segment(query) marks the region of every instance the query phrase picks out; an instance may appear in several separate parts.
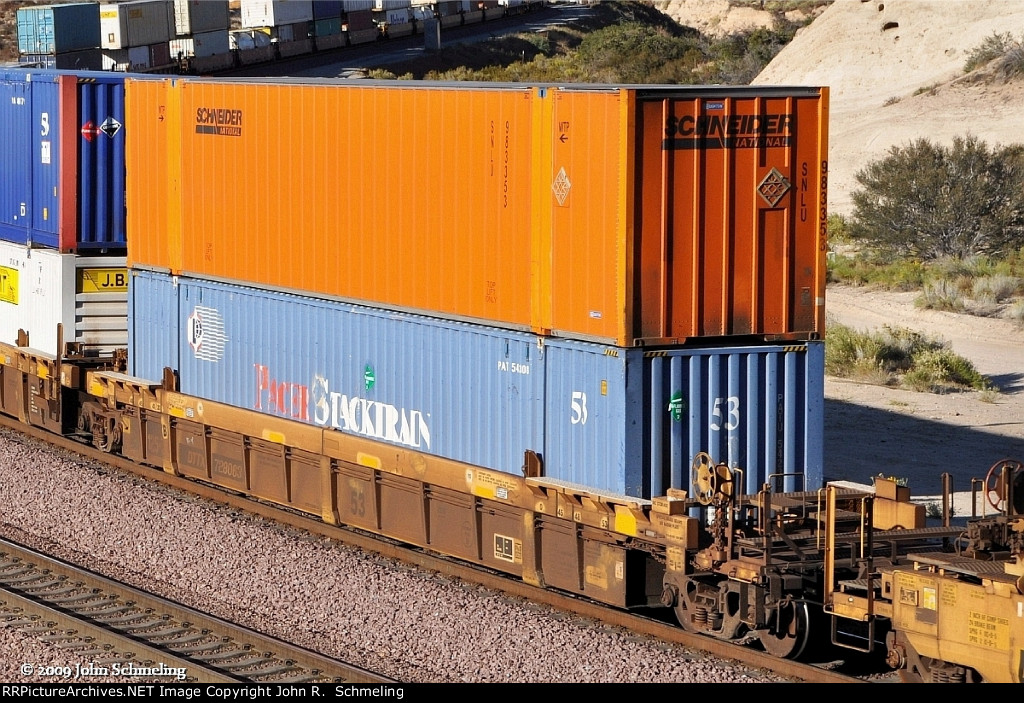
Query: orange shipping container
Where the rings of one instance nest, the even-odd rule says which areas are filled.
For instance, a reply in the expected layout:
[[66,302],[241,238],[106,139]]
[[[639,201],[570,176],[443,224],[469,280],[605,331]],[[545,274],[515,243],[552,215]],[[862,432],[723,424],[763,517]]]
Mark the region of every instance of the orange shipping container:
[[625,346],[681,343],[696,338],[744,336],[769,340],[818,338],[824,331],[826,161],[828,97],[826,88],[730,88],[581,86],[552,88],[507,84],[446,84],[415,82],[287,82],[280,79],[126,79],[126,117],[135,126],[128,138],[128,253],[131,266],[234,281]]

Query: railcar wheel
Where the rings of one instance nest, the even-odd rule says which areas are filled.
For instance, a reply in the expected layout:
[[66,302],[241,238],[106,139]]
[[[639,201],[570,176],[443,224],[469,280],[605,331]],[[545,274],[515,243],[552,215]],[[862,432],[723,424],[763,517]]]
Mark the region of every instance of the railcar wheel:
[[699,624],[697,619],[701,619],[697,611],[697,606],[695,600],[697,585],[693,580],[686,578],[678,591],[673,610],[678,621],[684,630],[693,633],[705,633],[706,629]]
[[807,603],[802,601],[791,601],[780,605],[776,612],[775,620],[769,629],[759,630],[759,639],[766,652],[778,658],[789,659],[797,659],[803,654],[810,639],[810,615]]

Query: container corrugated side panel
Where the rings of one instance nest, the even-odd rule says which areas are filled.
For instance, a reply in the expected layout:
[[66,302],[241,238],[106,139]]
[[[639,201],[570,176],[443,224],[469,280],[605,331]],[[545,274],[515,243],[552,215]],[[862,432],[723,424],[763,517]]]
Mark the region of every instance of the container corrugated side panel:
[[0,238],[8,241],[56,248],[58,244],[59,221],[60,145],[60,91],[53,75],[38,71],[13,70],[3,73],[0,113],[0,130],[4,139],[0,157],[4,175],[0,190]]
[[98,3],[71,3],[46,6],[19,8],[17,17],[19,26],[19,49],[22,54],[55,54],[100,47],[100,20]]
[[19,329],[28,332],[30,346],[49,354],[57,354],[57,324],[63,324],[65,342],[79,342],[86,354],[111,352],[117,348],[125,348],[127,341],[127,291],[123,257],[85,257],[43,248],[30,249],[20,244],[0,241],[0,275],[3,279],[0,301],[0,341],[13,344],[17,339]]
[[32,75],[30,89],[32,104],[32,143],[30,156],[32,173],[32,185],[30,221],[32,243],[52,247],[58,246],[60,226],[59,212],[60,194],[59,187],[63,165],[60,160],[60,152],[63,136],[59,118],[62,109],[60,88],[51,75],[36,73]]
[[318,20],[340,18],[346,5],[350,5],[355,3],[346,3],[341,0],[312,0],[312,12],[314,20]]
[[[143,129],[146,138],[137,141],[126,129],[126,139],[132,143],[125,153],[127,230],[137,234],[127,241],[129,267],[134,268],[139,263],[163,262],[161,268],[170,269],[169,217],[175,212],[169,204],[180,180],[180,159],[170,159],[171,140],[180,134],[178,126],[170,127],[178,118],[177,103],[171,100],[174,96],[168,88],[170,81],[163,79],[141,80],[129,76],[126,80],[126,95],[125,99],[126,119],[137,129]],[[166,119],[149,121],[137,119],[161,110],[166,114]]]
[[174,8],[175,30],[177,35],[182,36],[211,31],[229,29],[230,24],[228,0],[174,0]]
[[148,380],[161,381],[164,367],[178,369],[178,309],[177,292],[172,280],[168,277],[143,271],[129,271],[127,314],[128,371],[131,375]]
[[772,345],[723,348],[690,348],[651,352],[556,340],[547,345],[548,392],[546,422],[545,475],[617,493],[647,498],[664,494],[669,487],[690,490],[692,458],[704,451],[715,460],[743,470],[746,490],[753,493],[770,477],[781,475],[774,490],[814,490],[821,486],[823,471],[824,352],[821,341],[789,346]]
[[[145,375],[156,373],[166,333],[159,328],[148,338],[145,327],[161,324],[167,300],[179,300],[178,319],[169,326],[176,331],[181,392],[403,446],[444,457],[510,473],[520,473],[525,450],[539,451],[543,428],[544,364],[532,335],[232,285],[179,277],[176,290],[169,274],[140,273],[132,280],[153,285],[145,298],[134,295],[132,348],[148,363],[135,367]],[[141,305],[152,303],[159,315],[149,316]]]
[[[530,324],[530,300],[523,290],[531,278],[531,92],[521,88],[448,88],[318,85],[248,85],[238,82],[180,80],[168,90],[181,97],[180,117],[165,120],[181,132],[181,197],[169,205],[182,213],[179,233],[169,232],[171,247],[140,249],[136,263],[193,275],[303,291],[391,307],[526,327]],[[383,149],[366,134],[402,134],[411,123],[427,134],[446,134],[451,124],[461,124],[459,138],[418,141],[416,149]],[[392,194],[419,192],[424,182],[472,185],[474,196],[460,199],[456,218],[448,198],[393,198]],[[149,149],[161,127],[155,112],[132,112],[131,140]],[[265,167],[268,150],[281,156],[272,170]],[[215,124],[216,119],[237,117],[242,124]],[[139,198],[153,198],[154,192],[138,188]],[[181,251],[180,269],[170,258]],[[224,111],[214,114],[205,110],[212,105]],[[282,129],[286,124],[302,125],[302,129]],[[195,124],[197,113],[207,122]]]
[[57,354],[57,324],[64,323],[66,340],[72,341],[74,333],[74,257],[51,249],[28,249],[22,245],[8,242],[0,242],[0,272],[3,276],[3,295],[0,301],[0,341],[12,344],[16,343],[19,329],[28,332],[30,346],[49,354]]
[[32,182],[31,136],[33,132],[30,85],[22,80],[11,79],[11,74],[4,74],[4,79],[0,86],[0,138],[6,148],[0,150],[0,171],[5,175],[0,182],[0,238],[9,241],[24,243],[29,240],[29,212]]
[[82,73],[78,82],[78,125],[90,124],[97,129],[107,125],[107,130],[94,133],[91,139],[79,139],[78,246],[80,250],[112,249],[123,250],[127,245],[126,216],[125,127],[124,76]]

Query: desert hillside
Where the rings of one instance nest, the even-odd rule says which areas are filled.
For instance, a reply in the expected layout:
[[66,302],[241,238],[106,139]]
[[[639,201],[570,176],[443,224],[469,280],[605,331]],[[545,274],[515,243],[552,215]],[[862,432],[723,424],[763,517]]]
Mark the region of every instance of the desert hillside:
[[[753,83],[758,84],[829,86],[831,102],[830,131],[830,211],[848,215],[852,207],[850,195],[856,185],[855,174],[868,163],[884,156],[889,148],[923,138],[949,144],[955,136],[974,135],[992,145],[1024,142],[1024,116],[1024,78],[1009,82],[993,75],[982,81],[964,75],[964,66],[970,53],[995,33],[1006,33],[1024,43],[1024,0],[837,0],[800,31]],[[671,0],[657,5],[681,23],[706,31],[734,31],[743,27],[770,24],[770,13],[760,11],[758,1],[739,6],[727,0]]]

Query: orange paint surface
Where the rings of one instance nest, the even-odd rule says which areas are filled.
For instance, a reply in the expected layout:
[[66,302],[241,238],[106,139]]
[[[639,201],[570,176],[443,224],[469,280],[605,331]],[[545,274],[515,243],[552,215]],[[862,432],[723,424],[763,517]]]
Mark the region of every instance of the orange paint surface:
[[620,345],[674,343],[697,337],[740,335],[804,339],[824,332],[824,240],[819,236],[827,138],[826,90],[650,88],[548,88],[508,85],[355,82],[311,85],[264,81],[127,79],[126,112],[134,127],[128,141],[128,264],[252,284]]

